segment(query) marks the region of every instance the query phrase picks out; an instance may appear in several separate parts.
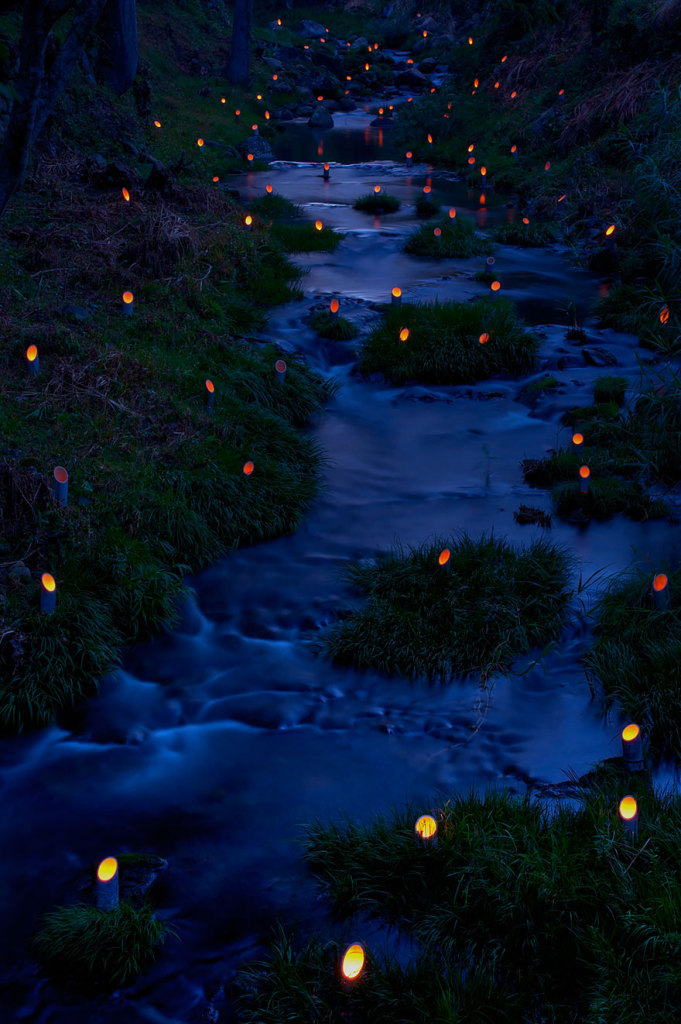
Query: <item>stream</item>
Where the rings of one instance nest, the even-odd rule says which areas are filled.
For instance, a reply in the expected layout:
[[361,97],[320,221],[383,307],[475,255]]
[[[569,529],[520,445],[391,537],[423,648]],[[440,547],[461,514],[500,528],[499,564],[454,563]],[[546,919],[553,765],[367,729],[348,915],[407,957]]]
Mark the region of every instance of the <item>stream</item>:
[[[525,657],[483,690],[474,679],[436,687],[335,667],[310,642],[352,600],[339,575],[349,561],[459,530],[529,542],[541,528],[516,524],[512,515],[521,502],[550,511],[548,494],[525,485],[519,462],[564,443],[569,435],[559,422],[563,410],[591,402],[593,380],[612,369],[585,364],[580,344],[566,340],[567,308],[573,303],[591,349],[608,350],[635,392],[641,385],[641,363],[652,359],[630,336],[596,328],[589,312],[600,286],[593,276],[568,264],[565,250],[497,248],[495,270],[503,289],[542,337],[538,371],[524,379],[492,379],[464,387],[386,386],[353,375],[357,342],[324,342],[305,323],[311,308],[338,296],[342,314],[368,328],[396,284],[406,300],[469,299],[488,290],[473,278],[485,260],[416,259],[400,252],[404,237],[417,224],[414,203],[428,183],[432,198],[485,228],[519,214],[491,192],[481,209],[478,196],[448,175],[383,159],[384,145],[365,110],[336,116],[336,128],[321,137],[294,123],[284,136],[289,150],[268,169],[232,180],[245,202],[263,194],[266,183],[346,237],[335,252],[302,255],[304,298],[273,310],[263,340],[272,340],[341,384],[335,399],[309,430],[328,455],[322,492],[295,535],[239,550],[191,579],[197,598],[184,604],[180,626],[126,652],[122,669],[103,680],[100,694],[81,709],[71,732],[59,726],[4,740],[0,749],[0,789],[5,823],[1,859],[0,1000],[2,1021],[72,1024],[200,1021],[211,999],[243,961],[260,954],[277,916],[300,937],[329,926],[301,860],[301,825],[317,818],[366,820],[396,804],[414,800],[427,811],[451,794],[504,786],[519,794],[541,782],[558,782],[620,752],[619,718],[606,721],[590,694],[579,659],[592,641],[586,611],[599,584],[633,563],[655,572],[660,564],[681,559],[677,528],[666,522],[634,523],[622,518],[581,528],[554,519],[549,536],[575,553],[575,585],[597,573],[595,582],[575,598],[563,634],[553,649]],[[76,901],[78,881],[104,856],[130,850],[157,853],[170,863],[151,894],[180,939],[168,939],[155,964],[134,985],[111,994],[85,998],[54,986],[30,958],[29,944],[40,917],[54,906]],[[398,214],[375,217],[351,209],[354,199],[378,183],[403,201]],[[532,408],[516,400],[521,387],[550,371],[561,385]],[[292,161],[295,139],[304,140],[305,161]],[[320,159],[331,161],[330,181],[322,181]],[[231,1019],[219,999],[220,1020]],[[348,149],[354,162],[339,162]]]

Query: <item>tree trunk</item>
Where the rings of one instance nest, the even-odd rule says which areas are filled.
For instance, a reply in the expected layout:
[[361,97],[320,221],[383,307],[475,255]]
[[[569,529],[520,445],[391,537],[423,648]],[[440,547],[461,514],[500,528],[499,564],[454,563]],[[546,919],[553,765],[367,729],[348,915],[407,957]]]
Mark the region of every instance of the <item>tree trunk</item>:
[[[4,211],[10,198],[24,180],[31,150],[82,52],[85,41],[99,20],[107,0],[81,0],[74,4],[73,0],[25,0],[20,49],[20,66],[14,86],[16,94],[12,106],[7,130],[0,149],[0,216]],[[52,28],[61,16],[75,6],[75,12],[67,34],[48,72],[45,65],[47,46]]]
[[247,86],[250,75],[250,43],[252,4],[252,0],[235,0],[233,27],[230,56],[227,68],[227,77],[233,85]]
[[102,44],[97,65],[98,77],[104,81],[116,95],[122,95],[132,84],[136,74],[138,59],[138,49],[136,0],[108,0],[100,25]]

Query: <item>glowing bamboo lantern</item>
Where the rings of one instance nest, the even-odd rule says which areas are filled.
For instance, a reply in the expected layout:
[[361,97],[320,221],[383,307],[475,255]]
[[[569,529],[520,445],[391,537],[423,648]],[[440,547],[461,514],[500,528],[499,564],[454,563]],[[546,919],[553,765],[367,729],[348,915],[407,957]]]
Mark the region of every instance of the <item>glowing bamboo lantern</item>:
[[584,438],[583,433],[577,432],[572,435],[572,443],[578,450],[584,442]]
[[339,302],[337,298],[332,298],[330,305],[330,313],[333,318],[337,319],[339,311]]
[[511,99],[515,99],[517,97],[517,93],[516,91],[512,91],[510,95]]
[[565,96],[565,92],[564,88],[561,88],[558,93],[558,95],[560,102],[564,102]]
[[633,796],[627,795],[619,802],[619,813],[624,824],[625,836],[631,840],[636,840],[638,835],[638,811],[637,802]]
[[258,125],[254,123],[251,127],[254,136],[258,136],[259,134]]
[[323,179],[327,181],[329,180],[330,176],[330,168],[328,163],[323,164]]
[[479,205],[483,207],[486,203],[486,197],[485,193],[481,193],[479,197]]
[[323,224],[321,220],[316,220],[315,223],[315,229],[319,232],[321,232],[323,228]]
[[518,149],[517,144],[513,144],[511,147],[510,151],[515,160],[518,158]]
[[134,308],[134,294],[130,291],[125,291],[122,296],[122,311],[125,315],[132,316]]
[[566,194],[564,194],[560,196],[557,201],[560,203],[564,201],[566,198]]
[[244,219],[244,224],[247,231],[252,231],[253,218],[249,213]]
[[667,611],[670,607],[670,589],[668,583],[668,577],[664,574],[660,573],[655,576],[652,582],[652,594],[654,603],[656,608],[661,611]]
[[[445,548],[440,553],[438,557],[438,566],[445,571],[449,570],[451,566],[451,554],[450,549]],[[418,831],[419,823],[423,822],[424,818],[420,818],[416,824],[417,831]]]
[[282,358],[275,361],[275,378],[278,384],[282,384],[285,382],[287,367],[286,363]]
[[589,493],[589,484],[591,472],[588,466],[584,465],[579,468],[580,484],[580,493],[585,494]]
[[39,373],[39,358],[37,346],[33,344],[26,349],[26,355],[28,371],[30,376],[37,377]]
[[43,573],[41,577],[40,606],[41,613],[48,614],[54,613],[56,609],[56,583],[54,577],[48,573]]
[[474,166],[476,161],[476,157],[472,156],[470,157],[469,157],[467,163],[468,161],[469,166]]
[[240,120],[240,116],[241,112],[239,109],[236,109],[235,112],[235,120],[238,122]]
[[210,379],[206,379],[205,384],[207,394],[206,403],[207,411],[212,413],[214,408],[214,397],[215,387],[213,383]]
[[437,227],[433,231],[434,237],[439,241],[437,242],[441,242],[441,237],[442,233],[441,228]]
[[405,155],[406,159],[406,165],[408,166],[412,166],[412,157],[413,155],[411,151],[407,151]]
[[365,961],[365,952],[363,946],[356,942],[347,948],[342,959],[341,970],[343,977],[346,981],[355,981],[360,975],[364,967]]
[[669,321],[670,313],[668,306],[664,306],[660,312],[659,316],[659,320],[661,324],[665,324]]
[[197,141],[197,146],[202,150],[205,144],[203,138],[198,138]]
[[497,90],[500,88],[500,81],[496,81],[494,84],[494,89]]
[[429,145],[432,145],[433,141],[432,135],[429,133],[427,136],[427,141]]
[[431,186],[427,185],[423,187],[423,192],[425,196],[428,196],[431,192]]
[[226,105],[226,97],[221,97],[220,99],[220,103],[224,105],[225,103]]
[[479,85],[479,79],[477,78],[475,78],[473,84],[474,89],[477,89]]
[[266,120],[269,121],[271,116],[269,110],[266,110],[264,115]]
[[[431,815],[422,815],[417,820],[415,824],[415,837],[418,844],[428,847],[432,847],[437,845],[437,822]],[[449,565],[449,550],[445,549],[442,554],[446,554],[447,558],[446,563],[441,563],[448,567]]]
[[214,175],[212,179],[213,184],[215,184],[219,183],[219,176],[215,175]]
[[397,286],[392,288],[391,295],[391,303],[396,306],[401,305],[402,296],[402,292],[400,287]]
[[258,94],[257,93],[256,98],[258,101],[262,101],[263,97],[262,94]]
[[456,212],[455,208],[450,208],[448,212],[448,215],[450,219],[451,220],[455,219],[456,215]]
[[253,461],[248,460],[244,465],[242,471],[244,475],[249,476],[253,473],[254,469],[254,465]]
[[530,221],[528,217],[527,218],[526,216],[522,218],[522,223],[525,225],[529,225]]
[[370,70],[370,66],[369,63],[365,63],[364,68],[364,70],[368,72]]
[[622,744],[622,753],[625,766],[631,770],[641,770],[644,766],[640,726],[633,723],[628,725],[623,729],[621,734]]
[[97,867],[95,902],[98,909],[108,912],[117,909],[119,905],[118,863],[115,857],[107,857]]
[[276,24],[277,24],[277,28],[280,28],[282,25],[282,20],[279,18],[278,17]]
[[55,501],[60,505],[65,506],[68,500],[68,472],[64,467],[58,466],[53,469],[53,493]]
[[499,292],[501,285],[499,281],[495,280],[491,283],[490,287],[491,291],[495,294]]
[[379,185],[375,185],[373,189],[374,194],[376,195],[380,194],[381,190],[381,186]]
[[428,33],[427,30],[423,30],[422,32],[422,36],[424,39],[427,38]]
[[502,63],[506,62],[508,58],[507,55],[503,55],[501,59],[501,63]]
[[399,334],[399,338],[400,342],[405,343],[408,339],[410,335],[409,328],[405,327],[400,330]]
[[474,144],[469,144],[468,147],[468,152],[471,153],[474,151]]
[[154,120],[154,126],[158,129],[160,129],[162,126],[161,122],[158,120]]
[[612,252],[616,249],[616,244],[614,236],[615,234],[616,226],[613,222],[605,229],[605,233],[606,249]]
[[270,184],[266,184],[265,189],[267,195],[271,195],[273,191],[273,186]]
[[551,165],[551,161],[547,161],[544,166],[544,170],[546,171],[550,170]]
[[129,202],[130,200],[130,194],[128,189],[124,187],[122,189],[122,196],[124,200],[124,201]]
[[474,42],[473,37],[468,36],[468,45],[472,46]]
[[479,337],[479,344],[486,344],[490,339],[490,334],[487,332],[483,332]]

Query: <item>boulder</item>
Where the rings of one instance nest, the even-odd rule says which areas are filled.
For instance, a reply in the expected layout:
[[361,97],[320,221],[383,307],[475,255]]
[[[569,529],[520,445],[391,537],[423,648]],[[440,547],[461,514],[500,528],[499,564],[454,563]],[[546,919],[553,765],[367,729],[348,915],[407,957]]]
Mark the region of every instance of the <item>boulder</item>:
[[356,109],[356,105],[355,101],[350,98],[343,96],[339,101],[339,107],[341,111],[348,112]]
[[268,141],[260,136],[253,135],[238,144],[237,149],[240,155],[244,157],[249,153],[252,153],[255,159],[268,161],[274,159],[274,155]]
[[350,49],[353,50],[358,49],[362,49],[366,51],[369,45],[368,40],[364,37],[360,36],[351,43]]
[[414,68],[401,71],[396,75],[395,82],[396,86],[417,90],[423,90],[431,88],[431,81],[425,74]]
[[321,25],[320,23],[305,19],[300,22],[300,25],[298,31],[304,38],[326,38],[325,26]]
[[335,125],[331,114],[323,105],[319,104],[310,117],[308,121],[308,126],[323,129],[330,129]]

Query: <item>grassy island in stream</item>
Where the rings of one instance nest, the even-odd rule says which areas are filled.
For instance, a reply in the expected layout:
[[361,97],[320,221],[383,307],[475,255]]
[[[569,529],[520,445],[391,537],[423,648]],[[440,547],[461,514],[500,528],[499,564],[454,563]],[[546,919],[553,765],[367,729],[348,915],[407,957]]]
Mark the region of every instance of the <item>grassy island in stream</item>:
[[[517,374],[532,372],[539,343],[535,335],[526,330],[516,313],[513,304],[505,298],[496,297],[461,303],[453,301],[429,304],[407,304],[385,307],[384,322],[374,329],[366,340],[360,358],[360,370],[367,375],[379,371],[392,382],[400,384],[413,379],[421,383],[448,385],[470,383],[504,373]],[[405,328],[409,335],[404,338]]]
[[[515,657],[552,640],[559,634],[570,593],[571,558],[566,551],[541,539],[517,550],[503,540],[485,536],[476,541],[464,535],[458,538],[427,544],[407,552],[396,550],[372,564],[356,563],[347,570],[346,578],[368,596],[366,605],[353,611],[330,629],[325,638],[326,649],[333,660],[363,668],[375,668],[386,673],[448,681],[456,675],[479,673],[484,681],[494,672],[506,670]],[[438,561],[445,550],[450,553],[445,565]]]
[[477,236],[472,222],[461,217],[451,218],[447,216],[433,226],[432,222],[417,229],[409,235],[404,244],[404,252],[411,255],[431,257],[463,258],[490,253],[494,247],[489,240]]
[[[495,792],[457,796],[439,806],[402,808],[370,824],[315,824],[307,828],[307,862],[343,927],[343,941],[323,943],[314,939],[299,949],[282,933],[269,956],[244,970],[240,979],[242,1024],[339,1024],[348,1019],[388,1024],[463,1024],[474,1021],[507,1024],[541,1021],[553,1024],[649,1024],[665,1024],[681,1001],[677,917],[681,899],[681,797],[654,794],[641,776],[602,770],[594,784],[578,784],[578,807],[560,807],[553,812],[536,799]],[[339,973],[344,949],[356,941],[365,945],[367,961],[363,976],[344,986]],[[385,959],[385,938],[365,939],[366,918],[399,929],[401,959]],[[628,839],[617,809],[624,795],[634,795],[639,805],[639,839]],[[425,811],[437,822],[437,845],[415,839],[415,821]]]

